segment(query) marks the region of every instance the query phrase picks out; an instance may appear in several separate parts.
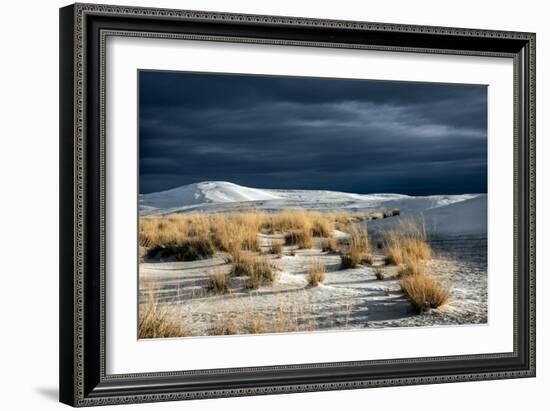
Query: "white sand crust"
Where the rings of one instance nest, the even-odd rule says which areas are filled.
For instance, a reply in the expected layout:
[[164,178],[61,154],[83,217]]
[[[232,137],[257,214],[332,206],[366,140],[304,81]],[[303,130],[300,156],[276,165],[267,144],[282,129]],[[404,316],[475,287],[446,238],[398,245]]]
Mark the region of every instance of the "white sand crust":
[[[401,291],[396,273],[397,267],[383,265],[383,255],[374,253],[374,266],[362,265],[353,269],[341,269],[339,255],[323,252],[318,248],[306,250],[295,250],[295,256],[291,256],[291,247],[284,246],[284,255],[280,258],[270,254],[271,261],[279,268],[276,285],[262,287],[258,290],[247,290],[244,285],[245,278],[235,276],[231,280],[231,294],[213,295],[206,290],[208,276],[215,272],[230,272],[232,266],[227,263],[227,256],[221,253],[209,259],[190,262],[148,262],[140,264],[140,289],[143,295],[152,291],[159,302],[177,310],[193,335],[207,335],[216,318],[230,318],[244,328],[251,318],[271,318],[275,312],[282,311],[298,318],[306,330],[362,329],[367,328],[473,324],[487,323],[487,290],[486,259],[482,251],[485,243],[483,239],[457,238],[450,240],[442,240],[433,244],[436,256],[429,264],[430,271],[444,284],[451,286],[451,298],[446,307],[418,315]],[[315,259],[322,261],[327,270],[325,283],[317,287],[308,286],[307,269]],[[375,277],[375,267],[381,267],[385,277],[382,281]],[[264,245],[270,239],[264,238]]]

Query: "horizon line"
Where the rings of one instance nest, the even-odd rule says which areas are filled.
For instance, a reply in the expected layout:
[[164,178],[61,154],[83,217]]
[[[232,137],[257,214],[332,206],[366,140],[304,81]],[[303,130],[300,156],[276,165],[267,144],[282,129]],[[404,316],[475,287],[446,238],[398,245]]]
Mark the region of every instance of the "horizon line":
[[138,196],[156,194],[174,190],[182,187],[201,184],[202,183],[223,183],[232,184],[241,187],[252,189],[260,190],[293,191],[322,191],[348,194],[369,195],[385,194],[404,195],[412,197],[424,197],[436,195],[462,195],[466,194],[475,195],[487,194],[487,192],[467,192],[455,193],[435,192],[430,194],[414,195],[390,191],[380,191],[364,193],[340,190],[321,189],[289,188],[271,188],[255,187],[239,184],[224,180],[202,180],[191,183],[179,185],[174,187],[158,191],[154,191],[145,193],[138,192]]

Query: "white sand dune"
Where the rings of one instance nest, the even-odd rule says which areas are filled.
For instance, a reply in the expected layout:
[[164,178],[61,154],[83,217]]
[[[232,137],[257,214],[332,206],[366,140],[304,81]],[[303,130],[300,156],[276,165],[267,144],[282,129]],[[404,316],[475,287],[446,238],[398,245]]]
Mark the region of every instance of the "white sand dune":
[[374,194],[364,195],[351,193],[316,190],[291,190],[251,188],[224,181],[214,181],[196,183],[179,187],[165,191],[140,195],[139,201],[141,214],[194,211],[203,210],[218,211],[229,210],[247,205],[263,209],[278,209],[292,207],[301,207],[313,209],[355,208],[360,207],[372,208],[385,201],[405,199],[411,197],[398,194]]
[[170,190],[148,194],[140,195],[140,210],[145,211],[158,211],[190,207],[203,204],[213,204],[237,202],[245,202],[265,200],[274,200],[279,198],[277,195],[264,190],[245,187],[228,182],[201,182],[175,188]]
[[454,201],[447,204],[440,204],[430,207],[425,208],[419,207],[410,207],[403,212],[401,216],[382,220],[369,221],[369,228],[390,228],[403,219],[414,219],[423,223],[426,229],[429,234],[441,236],[454,235],[477,235],[482,236],[487,234],[487,194],[481,194],[473,196],[465,196],[463,200],[459,201]]
[[429,209],[423,214],[429,231],[436,232],[443,234],[481,234],[487,232],[487,197],[485,194],[459,202],[442,207]]

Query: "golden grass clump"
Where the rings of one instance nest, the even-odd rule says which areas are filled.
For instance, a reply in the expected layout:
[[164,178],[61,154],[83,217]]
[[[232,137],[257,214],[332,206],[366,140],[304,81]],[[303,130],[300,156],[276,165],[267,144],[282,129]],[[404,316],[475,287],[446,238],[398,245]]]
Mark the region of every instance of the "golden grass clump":
[[354,223],[357,223],[368,219],[368,215],[361,213],[353,213],[345,211],[334,212],[328,213],[330,216],[336,229],[342,231],[347,231],[350,226]]
[[301,229],[294,229],[285,233],[285,244],[290,245],[295,245],[303,249],[308,249],[312,247],[313,243],[312,233],[309,228],[305,228]]
[[216,271],[211,273],[208,278],[207,289],[214,294],[227,294],[230,290],[230,279],[228,274],[221,271]]
[[283,245],[279,242],[275,242],[271,244],[270,249],[270,253],[273,254],[277,255],[278,257],[282,257],[283,253]]
[[307,211],[299,209],[293,210],[286,210],[268,215],[264,215],[264,219],[262,223],[262,228],[271,232],[277,232],[285,234],[286,243],[290,245],[298,245],[302,248],[311,248],[312,244],[312,237],[330,237],[334,230],[334,225],[335,221],[332,213],[324,213],[313,211]]
[[430,259],[432,254],[431,248],[426,240],[426,235],[424,226],[414,221],[401,221],[397,227],[388,234],[386,241],[385,252],[386,250],[385,260],[387,264],[400,265],[412,260],[426,261]]
[[341,268],[344,269],[356,267],[364,261],[364,254],[368,252],[369,250],[368,236],[366,228],[360,227],[354,225],[349,230],[350,236],[347,242],[348,251],[341,255]]
[[[265,218],[264,213],[260,212],[247,212],[245,213],[239,213],[233,214],[233,218],[240,230],[237,230],[237,234],[239,239],[241,249],[245,250],[256,251],[260,251],[260,243],[258,235],[261,229],[262,222]],[[235,235],[235,233],[231,233],[231,235]]]
[[411,276],[416,276],[425,275],[425,266],[424,262],[416,258],[412,258],[407,260],[404,264],[400,265],[398,269],[398,274],[400,278]]
[[268,260],[256,257],[252,266],[252,270],[250,272],[249,277],[246,282],[246,287],[250,289],[257,289],[264,285],[272,285],[276,282],[277,276],[275,267],[271,264]]
[[285,210],[268,215],[263,222],[262,227],[271,231],[283,233],[292,230],[311,230],[312,224],[310,216],[310,212],[300,209],[294,209],[292,210]]
[[273,285],[276,281],[276,268],[267,258],[259,256],[253,256],[242,253],[237,253],[234,258],[233,263],[232,275],[237,276],[249,276],[245,284],[248,289],[257,289],[263,285]]
[[160,258],[173,257],[178,261],[193,261],[201,259],[209,258],[214,254],[215,250],[213,245],[210,239],[206,237],[196,237],[194,238],[189,238],[179,243],[173,243],[165,245],[158,245],[148,250],[148,256],[153,258],[158,257]]
[[177,317],[175,312],[163,307],[150,295],[144,304],[139,306],[139,314],[138,335],[140,339],[165,338],[169,338],[182,337],[190,335],[182,318]]
[[258,238],[259,224],[259,217],[255,218],[253,213],[244,213],[243,215],[237,214],[219,214],[211,216],[211,231],[216,245],[220,250],[230,252],[237,250],[260,251],[260,243]]
[[391,231],[386,249],[386,257],[391,263],[399,265],[398,274],[402,291],[412,304],[417,312],[420,313],[430,308],[438,308],[449,300],[450,291],[448,287],[444,287],[427,271],[426,262],[431,258],[432,252],[430,247],[426,240],[425,230],[417,222],[407,221],[400,224],[399,231]]
[[253,269],[255,263],[256,257],[244,252],[238,251],[231,254],[232,258],[233,267],[230,275],[239,276],[243,276],[250,275],[250,273]]
[[247,333],[252,334],[260,334],[268,332],[267,326],[263,317],[258,316],[254,316],[256,317],[251,318],[245,328]]
[[222,315],[217,317],[215,321],[214,320],[211,327],[209,330],[209,335],[217,336],[230,335],[234,335],[239,334],[239,329],[236,323],[233,319],[226,315]]
[[210,320],[210,327],[208,331],[209,335],[257,334],[290,332],[301,331],[310,331],[319,329],[313,306],[305,306],[294,301],[280,299],[270,312],[255,312],[247,310],[242,312],[235,316],[228,313],[219,314]]
[[333,233],[334,227],[334,221],[331,214],[325,214],[318,212],[309,212],[309,217],[311,220],[312,228],[312,232],[313,236],[318,237],[331,237]]
[[368,233],[366,227],[360,227],[355,225],[350,228],[350,246],[351,250],[355,250],[360,253],[367,253],[369,250]]
[[374,258],[373,256],[369,254],[364,257],[362,261],[367,264],[371,266],[372,266],[374,262]]
[[437,308],[448,302],[450,292],[449,289],[442,286],[429,274],[425,274],[423,275],[415,275],[403,277],[400,281],[401,289],[413,305],[416,311],[420,313],[430,308]]
[[308,271],[308,284],[314,287],[319,285],[323,283],[326,279],[326,274],[325,276],[326,269],[324,264],[319,259],[315,259],[310,265]]
[[350,253],[348,254],[343,254],[340,256],[341,260],[341,269],[355,268],[362,263],[362,254],[356,250],[352,249]]
[[380,268],[375,268],[374,271],[375,277],[379,280],[383,280],[385,278],[384,275],[383,270]]
[[154,216],[156,217],[142,217],[139,221],[139,245],[148,248],[153,247],[164,246],[168,244],[179,243],[183,241],[188,237],[186,221],[180,218],[171,218]]
[[330,238],[325,238],[321,240],[321,248],[323,252],[325,252],[334,253],[338,251],[338,245],[336,239],[333,237],[328,237]]
[[220,214],[218,215],[212,216],[212,226],[211,230],[214,244],[215,244],[217,249],[228,252],[232,252],[240,249],[240,246],[237,235],[233,236],[232,234],[235,229],[235,232],[238,228],[234,222],[230,220],[225,216]]
[[384,260],[387,266],[388,265],[399,265],[403,263],[404,259],[404,255],[403,250],[401,247],[397,246],[388,246],[386,249]]

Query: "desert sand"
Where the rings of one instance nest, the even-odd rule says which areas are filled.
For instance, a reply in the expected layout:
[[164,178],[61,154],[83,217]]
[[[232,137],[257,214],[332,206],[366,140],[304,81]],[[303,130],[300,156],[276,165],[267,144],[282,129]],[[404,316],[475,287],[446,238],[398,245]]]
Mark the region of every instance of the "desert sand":
[[[401,209],[400,216],[364,222],[374,239],[406,217],[423,221],[434,255],[426,265],[435,278],[450,289],[449,302],[441,307],[418,314],[400,289],[397,267],[385,264],[383,250],[372,245],[372,264],[362,264],[356,268],[341,269],[340,255],[322,250],[318,238],[311,249],[298,249],[293,246],[284,246],[281,257],[269,253],[271,244],[282,240],[278,234],[259,234],[262,251],[277,269],[276,283],[254,290],[246,289],[243,278],[231,277],[230,293],[215,296],[205,288],[210,274],[231,271],[228,255],[218,252],[211,258],[194,261],[146,259],[139,268],[140,303],[152,296],[161,305],[165,305],[182,318],[191,335],[210,335],[217,322],[226,322],[243,333],[254,322],[270,323],[285,322],[290,331],[302,331],[470,324],[487,323],[487,275],[486,194],[416,197],[393,194],[364,195],[321,191],[293,190],[266,190],[243,187],[223,182],[206,182],[162,192],[140,196],[140,210],[143,215],[205,211],[212,212],[235,211],[244,207],[269,211],[295,207],[324,211],[343,210],[370,212],[383,209]],[[308,285],[308,268],[316,259],[326,266],[326,281],[315,287]],[[341,232],[334,232],[335,237],[347,236]]]

